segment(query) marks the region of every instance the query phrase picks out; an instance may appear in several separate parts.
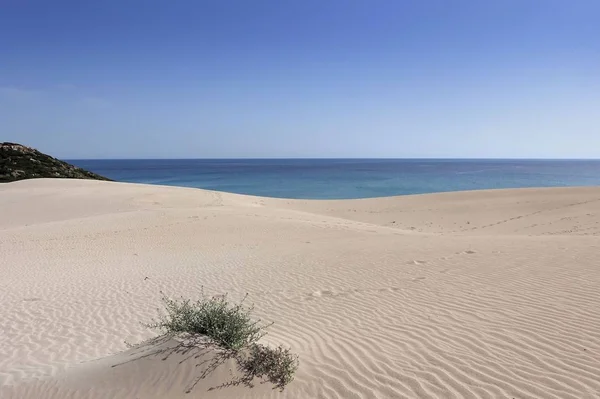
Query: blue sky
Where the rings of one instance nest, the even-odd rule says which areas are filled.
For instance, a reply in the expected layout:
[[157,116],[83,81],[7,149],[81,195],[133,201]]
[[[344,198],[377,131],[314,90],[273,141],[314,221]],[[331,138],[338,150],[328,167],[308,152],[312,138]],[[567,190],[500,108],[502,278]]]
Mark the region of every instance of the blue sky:
[[55,1],[1,0],[0,5],[0,141],[17,141],[62,158],[344,157],[469,157],[600,158],[600,2],[596,0],[414,1],[391,0],[215,1]]

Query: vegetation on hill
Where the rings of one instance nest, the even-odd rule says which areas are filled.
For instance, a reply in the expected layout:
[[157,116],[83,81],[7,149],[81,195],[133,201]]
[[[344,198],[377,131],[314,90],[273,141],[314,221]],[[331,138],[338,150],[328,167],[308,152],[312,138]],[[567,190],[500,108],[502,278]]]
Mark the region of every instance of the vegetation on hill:
[[111,180],[104,177],[59,160],[36,150],[19,144],[5,142],[0,144],[0,183],[35,178],[63,178],[82,179]]

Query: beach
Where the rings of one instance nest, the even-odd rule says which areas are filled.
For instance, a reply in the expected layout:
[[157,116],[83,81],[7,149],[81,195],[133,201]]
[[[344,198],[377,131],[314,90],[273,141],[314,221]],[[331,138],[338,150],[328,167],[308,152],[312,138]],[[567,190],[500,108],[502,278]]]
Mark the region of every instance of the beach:
[[[36,179],[0,185],[0,300],[0,398],[512,398],[573,399],[600,398],[600,187],[538,188],[473,191],[350,200],[292,200],[257,197],[187,188],[82,180]],[[142,325],[156,317],[162,295],[196,298],[202,290],[210,295],[226,295],[237,301],[247,294],[258,318],[274,323],[263,343],[288,346],[299,355],[300,365],[295,379],[282,393],[267,384],[226,386],[234,366],[226,362],[201,379],[201,363],[213,354],[172,352],[175,341],[148,341],[159,333]]]

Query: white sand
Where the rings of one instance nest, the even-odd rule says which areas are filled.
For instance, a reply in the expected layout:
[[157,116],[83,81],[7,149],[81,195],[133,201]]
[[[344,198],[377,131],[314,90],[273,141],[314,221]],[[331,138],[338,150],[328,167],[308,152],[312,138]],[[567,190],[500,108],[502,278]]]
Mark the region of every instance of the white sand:
[[[266,199],[190,189],[74,180],[36,180],[0,185],[0,398],[243,398],[509,398],[576,399],[600,397],[600,188],[535,189],[469,192],[348,201],[301,201]],[[190,395],[185,394],[202,370],[195,366],[211,353],[163,356],[174,342],[162,342],[128,351],[124,341],[136,343],[156,335],[139,324],[155,317],[161,290],[170,295],[197,296],[202,285],[208,294],[228,293],[236,300],[248,292],[260,318],[276,322],[264,342],[288,345],[301,356],[296,379],[282,394],[265,385],[208,390],[229,380],[229,363],[197,382]],[[158,349],[163,354],[145,357]]]

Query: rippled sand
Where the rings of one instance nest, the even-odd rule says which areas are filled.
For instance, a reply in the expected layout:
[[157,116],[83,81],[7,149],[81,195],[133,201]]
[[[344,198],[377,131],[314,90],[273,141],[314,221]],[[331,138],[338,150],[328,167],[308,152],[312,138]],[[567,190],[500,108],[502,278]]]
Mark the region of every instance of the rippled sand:
[[[600,188],[525,189],[452,193],[362,200],[308,201],[267,199],[191,189],[75,180],[34,180],[0,185],[0,398],[266,398],[505,398],[576,399],[600,397]],[[140,325],[155,316],[161,294],[197,297],[202,286],[208,294],[228,294],[236,300],[248,293],[260,319],[276,322],[264,342],[289,345],[301,358],[296,380],[282,393],[266,385],[215,388],[235,379],[234,365],[226,362],[201,380],[203,362],[215,353],[173,351],[176,341],[153,341],[129,350],[124,341],[137,344],[157,334]]]

